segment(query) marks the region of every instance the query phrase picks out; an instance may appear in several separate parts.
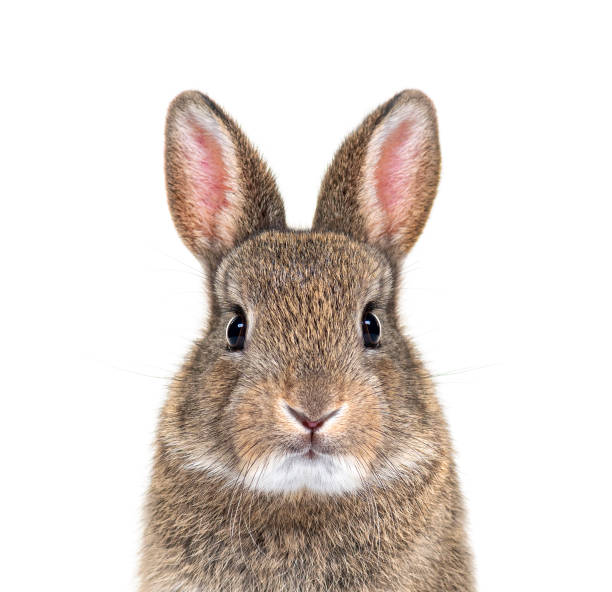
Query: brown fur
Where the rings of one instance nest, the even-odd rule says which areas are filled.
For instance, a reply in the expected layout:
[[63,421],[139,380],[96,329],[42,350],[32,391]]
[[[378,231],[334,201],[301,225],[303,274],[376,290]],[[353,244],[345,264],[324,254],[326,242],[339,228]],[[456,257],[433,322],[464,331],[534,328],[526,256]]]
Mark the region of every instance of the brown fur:
[[[208,98],[192,93],[177,98],[170,109],[168,123],[168,181],[171,210],[184,240],[208,266],[211,304],[208,325],[174,380],[160,418],[153,473],[146,508],[146,524],[141,567],[141,592],[200,591],[360,591],[467,592],[473,590],[470,556],[464,534],[462,506],[447,429],[429,377],[410,341],[401,334],[396,310],[398,258],[413,245],[427,217],[437,182],[437,165],[420,182],[417,208],[411,228],[402,228],[402,240],[394,246],[368,241],[368,216],[358,198],[364,155],[372,131],[398,100],[428,101],[422,94],[413,91],[399,95],[373,113],[342,147],[325,178],[312,232],[286,231],[280,200],[269,173],[233,123]],[[193,237],[189,198],[182,184],[180,165],[172,144],[173,117],[186,99],[212,110],[230,130],[240,151],[241,181],[249,205],[236,225],[235,246],[222,252],[216,245],[208,255]],[[291,449],[296,440],[277,409],[280,399],[316,418],[346,402],[348,410],[329,435],[321,436],[321,448],[332,454],[352,453],[359,459],[362,487],[344,494],[326,494],[305,490],[288,493],[267,493],[253,488],[261,474],[252,469],[274,451]],[[227,351],[224,329],[238,306],[247,312],[251,332],[244,352]],[[371,301],[383,328],[380,348],[365,350],[360,332],[361,311]],[[215,458],[215,471],[206,470],[196,463],[204,458]],[[438,156],[436,135],[428,149]]]

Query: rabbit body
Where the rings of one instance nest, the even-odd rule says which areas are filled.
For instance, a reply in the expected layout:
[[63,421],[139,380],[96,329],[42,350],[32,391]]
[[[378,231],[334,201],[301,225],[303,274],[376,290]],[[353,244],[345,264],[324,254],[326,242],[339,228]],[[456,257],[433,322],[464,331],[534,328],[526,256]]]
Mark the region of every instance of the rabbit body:
[[[173,382],[160,418],[152,479],[148,495],[141,572],[141,592],[292,591],[471,591],[474,587],[461,500],[446,426],[430,379],[410,341],[400,331],[396,307],[399,264],[425,223],[438,182],[439,162],[435,116],[429,99],[415,91],[405,91],[372,113],[344,143],[324,179],[312,231],[292,231],[285,227],[282,204],[270,173],[234,122],[208,98],[195,92],[182,93],[171,106],[168,119],[166,153],[169,204],[179,233],[208,271],[209,322]],[[244,324],[239,348],[230,338],[230,328],[237,318]]]

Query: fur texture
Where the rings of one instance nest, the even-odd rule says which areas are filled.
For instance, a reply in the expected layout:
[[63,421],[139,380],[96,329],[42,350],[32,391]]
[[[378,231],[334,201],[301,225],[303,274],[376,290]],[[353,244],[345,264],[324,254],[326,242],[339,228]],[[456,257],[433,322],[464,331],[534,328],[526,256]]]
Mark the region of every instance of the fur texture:
[[[323,181],[312,231],[299,232],[286,229],[282,203],[268,169],[233,122],[209,99],[194,91],[180,95],[170,106],[167,128],[167,173],[169,204],[180,235],[207,268],[210,300],[208,325],[173,382],[160,418],[152,479],[146,507],[146,524],[141,567],[141,592],[294,591],[363,591],[473,591],[470,556],[464,532],[463,511],[447,429],[430,379],[410,341],[400,331],[396,307],[399,264],[425,225],[437,186],[440,162],[435,115],[431,102],[419,91],[404,91],[379,108],[343,143]],[[245,349],[228,350],[225,329],[236,313],[247,318]],[[379,347],[365,348],[362,332],[363,311],[373,312],[381,323]],[[314,432],[300,418],[325,421]]]

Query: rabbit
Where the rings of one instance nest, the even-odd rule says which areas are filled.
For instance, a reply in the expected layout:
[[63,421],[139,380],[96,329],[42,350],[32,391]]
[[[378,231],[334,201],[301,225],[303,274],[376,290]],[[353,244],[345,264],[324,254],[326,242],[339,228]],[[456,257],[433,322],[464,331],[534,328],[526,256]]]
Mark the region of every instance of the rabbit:
[[463,507],[447,427],[430,378],[413,344],[402,334],[397,306],[401,262],[419,236],[428,217],[439,181],[440,157],[436,115],[432,101],[420,91],[405,90],[380,106],[344,141],[324,176],[311,230],[293,230],[286,227],[283,203],[270,170],[233,120],[211,99],[195,90],[182,93],[170,104],[166,126],[165,167],[170,212],[182,240],[204,267],[209,304],[207,325],[172,382],[160,416],[150,486],[147,496],[140,573],[140,592],[337,591],[468,592],[475,587]]

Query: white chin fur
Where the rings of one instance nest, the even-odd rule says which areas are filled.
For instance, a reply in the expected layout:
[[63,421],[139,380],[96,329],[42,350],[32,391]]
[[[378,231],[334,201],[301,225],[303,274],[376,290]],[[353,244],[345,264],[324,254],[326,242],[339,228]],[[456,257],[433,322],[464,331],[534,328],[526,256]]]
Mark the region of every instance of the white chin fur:
[[359,465],[356,459],[350,456],[340,456],[318,455],[312,459],[301,454],[277,458],[272,458],[264,462],[252,471],[252,475],[245,480],[245,485],[251,489],[267,492],[295,492],[303,489],[326,494],[337,494],[355,491],[363,485],[363,470]]

